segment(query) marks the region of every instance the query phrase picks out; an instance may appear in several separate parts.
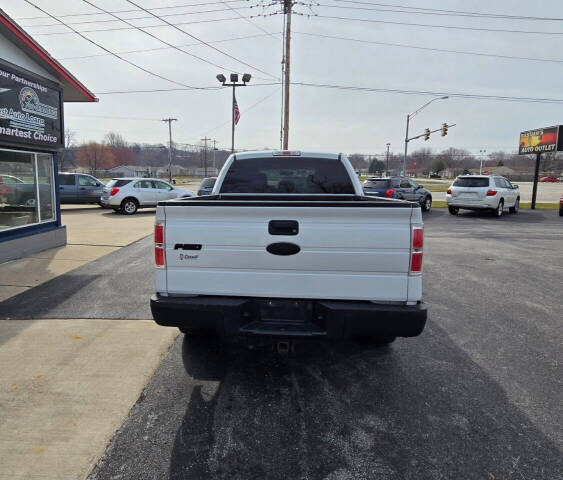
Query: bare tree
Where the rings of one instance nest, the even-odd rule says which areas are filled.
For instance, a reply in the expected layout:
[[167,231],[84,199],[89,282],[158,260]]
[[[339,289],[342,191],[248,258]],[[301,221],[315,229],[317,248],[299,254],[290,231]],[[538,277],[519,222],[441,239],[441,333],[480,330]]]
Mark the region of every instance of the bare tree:
[[76,139],[76,132],[69,129],[71,128],[66,128],[64,134],[64,147],[58,156],[59,163],[58,167],[59,171],[63,171],[65,161],[68,155],[68,150],[73,147]]
[[127,147],[127,144],[121,134],[116,132],[109,132],[105,135],[104,139],[105,143],[111,148],[123,148]]
[[108,169],[115,166],[115,156],[105,143],[90,142],[82,145],[77,152],[77,162],[82,166],[91,170],[92,173],[98,170]]

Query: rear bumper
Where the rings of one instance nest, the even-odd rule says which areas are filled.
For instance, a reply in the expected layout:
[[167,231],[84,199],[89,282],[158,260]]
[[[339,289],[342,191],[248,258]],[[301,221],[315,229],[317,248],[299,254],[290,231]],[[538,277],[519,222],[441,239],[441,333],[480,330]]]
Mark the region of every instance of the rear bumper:
[[275,303],[285,302],[298,313],[301,319],[289,318],[286,314],[284,319],[271,319],[263,318],[268,299],[258,298],[214,296],[168,297],[153,295],[151,299],[151,309],[154,319],[159,325],[184,328],[197,331],[210,330],[224,336],[247,335],[267,335],[279,337],[309,337],[346,338],[371,335],[388,335],[404,337],[411,337],[419,335],[425,327],[427,316],[426,306],[422,303],[413,306],[374,304],[370,302],[322,300],[289,300],[271,299]]
[[455,207],[474,210],[487,209],[495,209],[498,205],[499,200],[495,198],[494,200],[470,201],[451,199],[446,198],[446,202],[448,207]]

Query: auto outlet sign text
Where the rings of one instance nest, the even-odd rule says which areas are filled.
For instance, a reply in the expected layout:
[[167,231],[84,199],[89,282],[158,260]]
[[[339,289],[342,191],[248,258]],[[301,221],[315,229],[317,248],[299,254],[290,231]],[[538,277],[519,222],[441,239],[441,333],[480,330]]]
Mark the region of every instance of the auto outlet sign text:
[[0,66],[0,142],[41,146],[56,148],[62,146],[61,94],[59,90],[43,84],[24,75]]

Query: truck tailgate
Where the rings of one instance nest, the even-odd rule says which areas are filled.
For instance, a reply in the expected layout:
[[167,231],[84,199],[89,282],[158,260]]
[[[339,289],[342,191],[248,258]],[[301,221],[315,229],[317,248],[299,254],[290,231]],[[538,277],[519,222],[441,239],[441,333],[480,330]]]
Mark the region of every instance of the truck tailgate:
[[[412,207],[402,208],[380,206],[376,208],[352,206],[257,206],[256,202],[249,206],[205,205],[166,202],[159,215],[165,217],[166,286],[168,294],[186,294],[320,299],[407,301],[408,294]],[[282,220],[298,222],[298,232],[293,235],[273,235],[269,233],[269,222]],[[269,254],[267,246],[281,242],[297,245],[300,252],[290,255]]]

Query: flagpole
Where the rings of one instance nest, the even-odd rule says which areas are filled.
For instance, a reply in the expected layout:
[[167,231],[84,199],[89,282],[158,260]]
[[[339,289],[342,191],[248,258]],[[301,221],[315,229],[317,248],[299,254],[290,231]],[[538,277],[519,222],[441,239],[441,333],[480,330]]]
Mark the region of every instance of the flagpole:
[[235,95],[235,84],[233,84],[232,106],[232,140],[231,153],[234,153],[235,137],[235,100],[236,102]]

